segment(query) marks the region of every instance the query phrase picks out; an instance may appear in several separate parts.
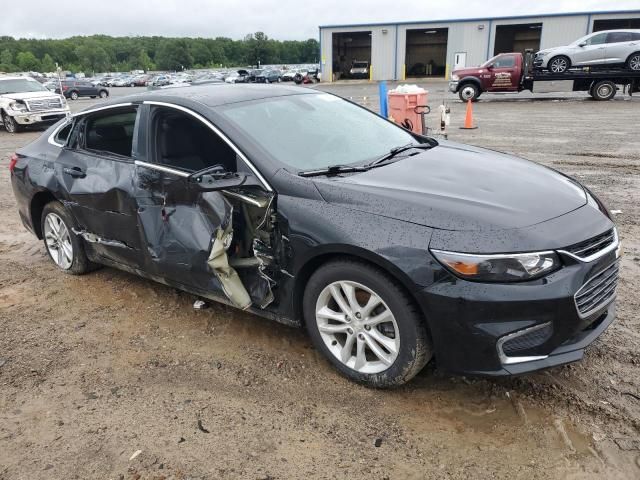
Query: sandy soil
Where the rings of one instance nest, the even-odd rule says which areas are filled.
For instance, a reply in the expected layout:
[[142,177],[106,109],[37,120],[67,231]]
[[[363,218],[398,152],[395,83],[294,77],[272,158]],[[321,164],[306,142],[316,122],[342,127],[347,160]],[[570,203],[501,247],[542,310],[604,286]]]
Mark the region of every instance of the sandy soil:
[[524,101],[489,96],[474,107],[479,130],[460,131],[464,106],[453,102],[451,139],[511,152],[557,168],[580,179],[615,210],[625,251],[619,293],[617,322],[589,349],[583,362],[515,379],[489,380],[452,377],[430,364],[411,384],[394,391],[376,391],[357,386],[338,375],[313,348],[303,332],[216,305],[201,311],[192,310],[193,296],[108,268],[77,278],[58,273],[45,255],[44,246],[22,228],[17,213],[6,166],[11,153],[39,133],[0,134],[0,479],[287,479],[291,478],[452,479],[640,479],[640,298],[638,291],[640,272],[640,98],[600,103],[580,99]]

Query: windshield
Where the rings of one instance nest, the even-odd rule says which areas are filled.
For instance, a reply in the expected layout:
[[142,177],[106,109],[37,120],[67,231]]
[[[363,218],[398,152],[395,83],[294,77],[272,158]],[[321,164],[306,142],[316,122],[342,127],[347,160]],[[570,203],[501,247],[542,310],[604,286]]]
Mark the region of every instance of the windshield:
[[367,68],[368,64],[365,62],[357,62],[353,64],[352,68]]
[[221,114],[244,134],[261,146],[272,159],[289,167],[296,172],[338,165],[354,165],[368,163],[388,153],[392,148],[416,142],[415,138],[408,132],[373,113],[335,96],[327,94],[305,94],[271,98],[257,101],[229,104],[220,109]]
[[6,79],[4,80],[0,79],[0,94],[21,93],[32,92],[45,91],[49,91],[38,82],[34,80],[30,80],[26,79]]

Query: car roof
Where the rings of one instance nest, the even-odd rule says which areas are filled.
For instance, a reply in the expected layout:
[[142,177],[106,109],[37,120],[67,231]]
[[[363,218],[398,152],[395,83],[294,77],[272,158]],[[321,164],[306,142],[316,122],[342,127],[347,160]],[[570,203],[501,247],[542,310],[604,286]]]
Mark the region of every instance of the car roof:
[[[220,82],[218,83],[180,88],[151,90],[146,92],[118,98],[101,105],[105,107],[111,105],[129,102],[155,101],[173,103],[180,105],[195,102],[210,107],[215,107],[228,104],[286,96],[323,93],[306,87],[271,85],[258,85],[228,84]],[[92,107],[86,110],[90,111]]]

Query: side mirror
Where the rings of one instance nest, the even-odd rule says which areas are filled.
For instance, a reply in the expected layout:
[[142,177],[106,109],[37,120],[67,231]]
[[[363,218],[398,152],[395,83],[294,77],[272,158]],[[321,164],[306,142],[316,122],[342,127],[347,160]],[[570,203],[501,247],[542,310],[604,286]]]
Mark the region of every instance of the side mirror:
[[578,45],[578,46],[582,48],[586,46],[588,44],[585,42],[581,43]]
[[492,70],[494,69],[494,65],[492,64],[488,65],[487,68],[486,66],[487,70]]
[[199,172],[197,172],[189,177],[189,181],[195,185],[202,191],[215,191],[243,185],[247,178],[247,174],[239,174],[235,172],[230,172],[224,171],[222,167],[218,166]]

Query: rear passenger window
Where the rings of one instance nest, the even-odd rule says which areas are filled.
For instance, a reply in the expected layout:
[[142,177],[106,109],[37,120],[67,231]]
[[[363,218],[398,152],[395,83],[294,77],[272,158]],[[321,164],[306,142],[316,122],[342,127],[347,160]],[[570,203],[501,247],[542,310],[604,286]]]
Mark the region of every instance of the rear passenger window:
[[112,154],[125,157],[131,157],[134,131],[137,110],[133,110],[120,110],[116,113],[89,117],[86,123],[85,134],[85,149],[99,153],[108,154]]
[[617,43],[630,41],[632,40],[631,33],[629,32],[612,32],[607,34],[607,43]]

